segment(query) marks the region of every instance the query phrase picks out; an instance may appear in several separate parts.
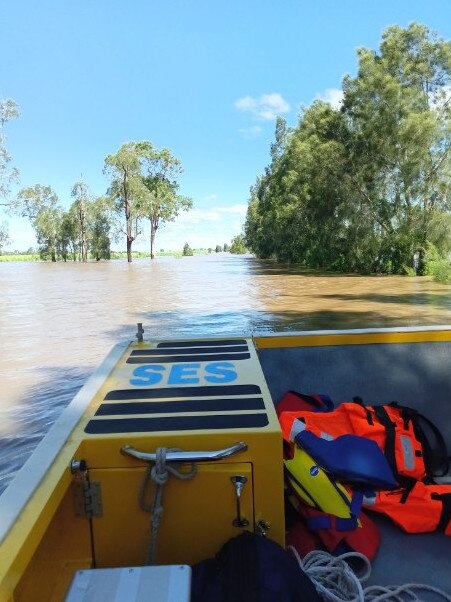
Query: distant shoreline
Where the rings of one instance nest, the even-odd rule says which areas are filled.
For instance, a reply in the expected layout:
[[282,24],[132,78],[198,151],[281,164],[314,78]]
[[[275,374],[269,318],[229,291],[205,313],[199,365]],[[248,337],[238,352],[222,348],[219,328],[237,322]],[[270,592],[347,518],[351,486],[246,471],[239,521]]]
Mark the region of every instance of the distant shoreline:
[[[5,253],[0,256],[0,263],[15,262],[34,262],[53,263],[49,260],[43,260],[39,253]],[[183,251],[164,251],[162,252],[157,252],[155,257],[165,257],[170,256],[179,257],[183,257]],[[127,252],[112,251],[110,260],[99,260],[102,262],[120,259],[127,259]],[[211,253],[208,249],[193,249],[193,255],[210,255],[220,254],[213,250]],[[133,252],[132,255],[133,259],[150,259],[150,252]],[[79,262],[78,258],[74,260],[68,258],[66,262],[60,259],[55,263],[75,263]],[[88,262],[93,263],[97,263],[96,259],[90,258]]]

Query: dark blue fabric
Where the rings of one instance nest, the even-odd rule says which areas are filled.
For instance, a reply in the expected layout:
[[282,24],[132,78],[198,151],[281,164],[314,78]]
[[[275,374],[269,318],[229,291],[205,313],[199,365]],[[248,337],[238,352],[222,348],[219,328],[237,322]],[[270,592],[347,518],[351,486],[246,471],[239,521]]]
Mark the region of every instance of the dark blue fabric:
[[208,559],[192,566],[192,579],[191,602],[322,602],[310,579],[301,569],[293,556],[272,540],[249,532],[245,532],[226,543],[215,558]]
[[398,485],[389,464],[383,453],[374,441],[354,435],[342,435],[333,440],[328,440],[318,437],[309,431],[305,430],[296,435],[295,442],[306,451],[323,469],[332,474],[335,478],[360,486],[373,487],[379,489],[395,489]]

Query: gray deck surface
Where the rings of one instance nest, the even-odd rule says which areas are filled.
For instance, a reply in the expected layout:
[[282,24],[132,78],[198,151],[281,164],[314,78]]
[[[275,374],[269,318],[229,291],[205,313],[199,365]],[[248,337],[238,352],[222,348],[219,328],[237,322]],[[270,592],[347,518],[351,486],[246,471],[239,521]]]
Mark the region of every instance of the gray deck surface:
[[[360,396],[367,405],[396,401],[419,410],[439,426],[450,451],[451,447],[451,343],[408,343],[404,344],[384,344],[274,349],[263,349],[259,351],[259,358],[271,393],[276,405],[285,392],[293,390],[308,394],[319,393],[328,394],[336,405],[345,401],[351,401],[354,396]],[[372,513],[371,516],[381,528],[382,544],[377,556],[372,564],[373,570],[370,584],[386,585],[413,582],[433,585],[451,593],[451,538],[440,533],[422,534],[406,534],[385,518]],[[424,600],[435,599],[425,595]]]

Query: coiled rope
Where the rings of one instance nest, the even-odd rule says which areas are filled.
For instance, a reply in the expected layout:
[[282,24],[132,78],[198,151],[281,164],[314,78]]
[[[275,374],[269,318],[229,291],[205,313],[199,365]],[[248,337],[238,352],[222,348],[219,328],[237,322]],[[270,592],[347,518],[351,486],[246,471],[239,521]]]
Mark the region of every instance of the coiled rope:
[[[355,552],[350,552],[337,557],[333,556],[326,552],[320,551],[309,552],[302,560],[294,546],[288,546],[288,550],[294,554],[299,565],[312,581],[317,591],[326,602],[421,602],[422,598],[417,597],[417,592],[429,592],[435,594],[448,602],[451,602],[451,597],[445,592],[430,585],[410,583],[399,586],[370,586],[364,589],[361,584],[368,579],[371,573],[371,565],[369,560],[362,554]],[[358,568],[353,570],[350,563]]]
[[[193,463],[187,465],[191,467],[183,471],[179,470],[180,463],[166,463],[166,456],[167,452],[183,451],[177,448],[169,448],[161,447],[156,449],[156,459],[155,464],[149,466],[146,472],[140,488],[139,499],[141,509],[151,514],[151,518],[150,539],[147,552],[146,561],[147,566],[155,564],[157,541],[160,524],[164,513],[163,502],[163,489],[168,480],[170,475],[172,475],[181,480],[188,480],[193,478],[197,472],[197,466]],[[147,491],[151,482],[154,482],[152,500],[149,504],[146,500]]]

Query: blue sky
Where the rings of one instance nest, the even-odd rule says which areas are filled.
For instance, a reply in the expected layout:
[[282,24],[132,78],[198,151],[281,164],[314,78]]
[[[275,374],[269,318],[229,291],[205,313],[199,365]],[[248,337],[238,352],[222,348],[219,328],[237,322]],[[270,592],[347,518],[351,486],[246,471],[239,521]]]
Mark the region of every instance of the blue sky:
[[[12,98],[19,104],[21,116],[4,127],[7,147],[20,174],[20,187],[39,183],[52,186],[65,206],[71,203],[70,191],[73,183],[83,177],[95,197],[104,194],[109,183],[102,173],[105,155],[115,152],[126,140],[149,140],[158,148],[168,147],[184,166],[179,192],[193,198],[195,208],[175,223],[163,226],[157,235],[156,248],[180,249],[186,241],[193,247],[206,247],[227,242],[242,229],[250,187],[268,163],[275,116],[282,113],[290,125],[296,125],[300,104],[308,105],[317,97],[336,99],[343,75],[356,73],[356,49],[361,46],[378,49],[382,31],[391,23],[406,27],[410,21],[422,22],[448,40],[451,32],[451,0],[181,0],[80,0],[71,3],[66,0],[2,0],[0,7],[0,98]],[[34,234],[26,220],[7,217],[0,212],[0,221],[8,220],[13,250],[35,245]],[[145,234],[134,248],[147,250],[149,238]]]

